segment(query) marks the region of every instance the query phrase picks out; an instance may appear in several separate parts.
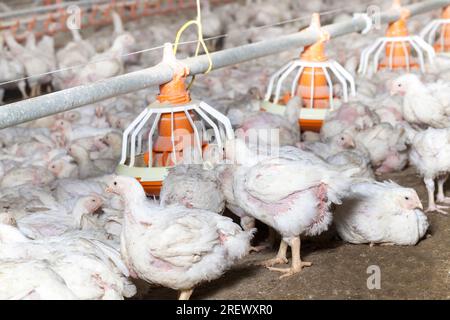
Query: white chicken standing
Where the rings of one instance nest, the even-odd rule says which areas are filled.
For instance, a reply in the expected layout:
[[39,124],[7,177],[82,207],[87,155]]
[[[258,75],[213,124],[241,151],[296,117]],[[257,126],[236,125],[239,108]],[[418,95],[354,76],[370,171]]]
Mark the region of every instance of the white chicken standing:
[[401,110],[404,119],[410,123],[421,126],[430,126],[436,128],[445,128],[450,127],[450,83],[440,81],[440,82],[429,84],[424,84],[416,74],[405,74],[394,80],[391,85],[391,94],[399,94],[403,96],[403,105]]
[[187,208],[180,206],[160,207],[147,200],[144,190],[137,180],[129,177],[116,176],[106,191],[115,193],[121,196],[125,203],[124,222],[121,237],[121,253],[131,275],[149,282],[159,284],[180,291],[179,299],[189,299],[195,286],[204,281],[214,280],[219,277],[239,259],[248,253],[252,232],[244,231],[230,219],[208,211]]
[[122,74],[124,71],[124,56],[129,53],[130,49],[135,45],[135,39],[130,34],[126,33],[125,34],[118,36],[115,40],[111,48],[104,52],[94,55],[89,62],[89,64],[85,65],[77,74],[77,75],[69,85],[74,86],[91,83]]
[[[302,262],[300,255],[300,235],[317,235],[327,230],[332,220],[332,215],[329,209],[332,203],[339,204],[342,197],[346,195],[352,181],[351,177],[358,169],[338,170],[313,156],[300,159],[293,152],[284,152],[280,149],[278,157],[268,158],[258,162],[257,156],[246,146],[242,140],[227,141],[227,158],[241,164],[235,175],[233,187],[234,196],[238,205],[248,214],[270,226],[280,233],[282,237],[282,242],[276,258],[268,261],[266,265],[272,270],[284,273],[281,277],[286,277],[299,272],[306,266],[310,266],[311,262]],[[289,245],[292,251],[292,263],[290,268],[271,268],[276,264],[287,263],[286,253]]]
[[439,202],[450,203],[450,199],[445,196],[443,187],[450,171],[450,129],[442,129],[428,128],[427,130],[421,131],[416,134],[412,141],[411,149],[409,155],[409,160],[417,169],[423,178],[428,194],[428,207],[426,211],[436,211],[446,215],[448,213],[442,209],[447,209],[448,207],[435,204],[435,184],[434,180],[437,179],[438,191],[436,201]]
[[357,244],[363,243],[380,244],[415,245],[425,234],[429,225],[426,215],[422,212],[423,206],[415,190],[410,188],[404,188],[393,182],[378,182],[372,181],[355,184],[351,188],[351,194],[343,201],[343,205],[336,208],[334,217],[337,231],[340,237],[345,241]]

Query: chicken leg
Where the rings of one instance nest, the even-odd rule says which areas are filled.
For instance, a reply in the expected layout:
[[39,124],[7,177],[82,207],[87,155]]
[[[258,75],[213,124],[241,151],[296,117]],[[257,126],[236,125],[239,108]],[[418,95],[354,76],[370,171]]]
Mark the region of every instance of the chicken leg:
[[293,275],[302,271],[303,267],[308,267],[312,265],[312,263],[310,262],[302,262],[301,259],[300,255],[301,243],[300,237],[295,237],[291,242],[292,260],[291,267],[289,268],[278,268],[268,267],[269,270],[284,273],[280,278],[281,279]]
[[435,211],[446,215],[448,213],[442,209],[448,209],[449,207],[448,206],[444,206],[436,205],[434,198],[434,194],[435,188],[434,180],[431,178],[424,178],[424,181],[427,189],[428,195],[428,207],[426,211],[427,212],[433,212]]
[[27,99],[28,97],[28,95],[26,91],[26,82],[24,81],[19,81],[18,83],[18,87],[21,93],[23,99]]
[[283,240],[281,240],[281,241],[278,252],[275,258],[270,259],[263,262],[260,264],[267,267],[271,267],[278,264],[287,264],[288,260],[286,256],[288,247],[288,243]]
[[193,292],[193,289],[189,289],[187,290],[181,290],[179,295],[178,300],[189,300]]
[[439,177],[437,182],[438,186],[438,191],[436,199],[436,202],[450,204],[450,197],[445,197],[444,188],[444,184],[448,178],[448,175],[444,175],[444,176]]

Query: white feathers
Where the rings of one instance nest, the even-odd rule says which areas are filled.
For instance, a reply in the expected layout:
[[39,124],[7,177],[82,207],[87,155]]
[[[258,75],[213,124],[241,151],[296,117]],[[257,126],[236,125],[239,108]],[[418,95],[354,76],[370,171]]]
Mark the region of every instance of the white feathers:
[[356,243],[384,243],[402,245],[414,245],[424,236],[429,224],[426,217],[422,211],[422,205],[415,191],[409,188],[404,188],[393,182],[364,182],[354,185],[351,189],[351,195],[336,209],[335,220],[336,228],[340,237],[347,242]]

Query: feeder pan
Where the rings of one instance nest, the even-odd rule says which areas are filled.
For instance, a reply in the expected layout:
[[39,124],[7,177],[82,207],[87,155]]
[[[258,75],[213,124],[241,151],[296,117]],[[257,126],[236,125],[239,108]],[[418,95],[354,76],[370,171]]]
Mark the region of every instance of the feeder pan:
[[[205,134],[206,130],[212,129],[214,133],[214,143],[218,150],[222,150],[224,145],[221,134],[224,131],[227,139],[232,139],[234,135],[229,119],[203,101],[191,100],[189,93],[186,89],[183,76],[176,75],[173,80],[160,86],[160,92],[156,101],[148,106],[126,129],[123,134],[121,160],[116,170],[117,174],[135,177],[141,184],[148,195],[158,196],[164,179],[167,175],[169,168],[181,162],[186,163],[203,163],[203,151],[208,146],[212,147]],[[165,50],[165,56],[167,51],[173,53],[171,44],[169,50]],[[149,138],[145,143],[144,138]],[[148,145],[144,151],[144,145]]]
[[[370,58],[373,53],[373,71],[376,72],[380,69],[398,70],[401,69],[409,71],[420,67],[421,72],[425,72],[424,52],[432,64],[435,53],[433,48],[420,37],[416,35],[409,35],[407,24],[407,20],[409,13],[406,9],[402,9],[400,19],[394,22],[389,24],[385,36],[379,38],[371,45],[362,51],[360,61],[358,72],[365,75],[368,71]],[[399,1],[394,1],[394,9],[401,9]],[[380,61],[380,57],[382,52],[385,48],[385,57]],[[412,47],[416,53],[418,59],[412,56]]]
[[[419,35],[430,45],[434,45],[435,52],[450,52],[450,6],[447,6],[442,12],[441,19],[434,20],[427,25],[422,31]],[[440,29],[439,35],[438,32],[439,27]]]
[[[320,33],[320,40],[313,44],[305,48],[299,59],[296,59],[286,64],[271,76],[264,101],[262,105],[262,110],[278,114],[284,114],[285,107],[282,105],[287,103],[291,97],[296,95],[301,97],[303,101],[303,106],[300,112],[299,124],[302,130],[319,132],[328,111],[334,109],[333,84],[331,74],[341,83],[343,91],[343,101],[348,102],[348,86],[350,86],[350,91],[353,96],[356,94],[354,79],[350,73],[334,60],[327,58],[324,52],[325,42],[329,40],[329,35],[321,29],[319,14],[315,13],[312,17],[310,28]],[[289,92],[282,94],[282,86],[287,77],[295,71],[296,73]]]

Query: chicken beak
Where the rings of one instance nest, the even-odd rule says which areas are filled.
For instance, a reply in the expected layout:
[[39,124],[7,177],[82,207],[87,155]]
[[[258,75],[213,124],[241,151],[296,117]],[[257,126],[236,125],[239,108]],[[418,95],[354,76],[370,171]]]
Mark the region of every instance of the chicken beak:
[[417,208],[421,209],[422,211],[423,209],[423,205],[421,201],[419,200],[421,199],[417,199]]
[[105,190],[105,192],[109,193],[113,193],[113,191],[111,187],[107,187]]
[[390,96],[392,96],[396,95],[396,91],[394,90],[390,90]]

